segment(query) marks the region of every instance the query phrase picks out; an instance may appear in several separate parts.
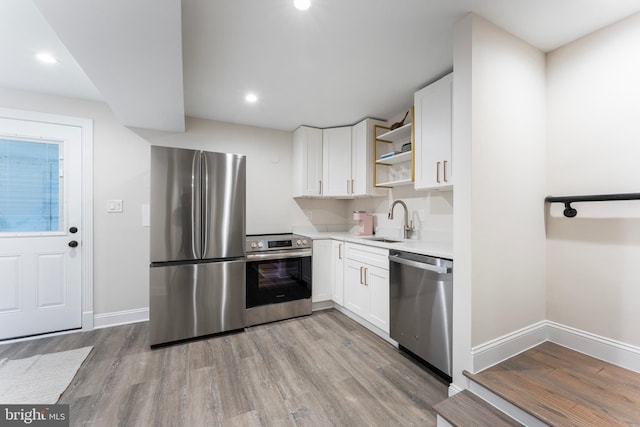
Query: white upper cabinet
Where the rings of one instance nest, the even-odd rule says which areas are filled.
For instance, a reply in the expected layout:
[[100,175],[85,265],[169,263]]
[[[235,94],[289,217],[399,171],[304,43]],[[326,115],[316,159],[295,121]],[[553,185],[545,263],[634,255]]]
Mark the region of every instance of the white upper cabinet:
[[452,187],[453,180],[451,156],[452,126],[452,94],[453,72],[439,80],[415,93],[414,98],[415,118],[415,189],[440,189]]
[[373,180],[374,150],[373,126],[384,122],[371,119],[366,119],[355,125],[324,129],[301,126],[293,133],[293,197],[314,197],[347,198],[384,195],[383,189],[375,188]]
[[366,119],[352,127],[351,150],[351,195],[355,197],[384,195],[383,190],[375,188],[373,179],[374,157],[374,146],[373,128],[374,124],[383,124],[384,122],[371,119]]
[[323,130],[323,179],[322,190],[323,196],[332,197],[349,197],[351,194],[351,127],[338,127]]
[[301,126],[295,130],[293,137],[293,197],[310,196],[322,196],[322,179],[323,139],[323,133],[322,129],[314,128],[305,126]]

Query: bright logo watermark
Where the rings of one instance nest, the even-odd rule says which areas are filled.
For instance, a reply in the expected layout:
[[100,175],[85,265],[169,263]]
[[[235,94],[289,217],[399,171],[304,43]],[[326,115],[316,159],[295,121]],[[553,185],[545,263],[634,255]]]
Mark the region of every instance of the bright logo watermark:
[[69,420],[69,404],[62,404],[60,405],[0,405],[0,427],[18,426],[67,427],[70,425]]

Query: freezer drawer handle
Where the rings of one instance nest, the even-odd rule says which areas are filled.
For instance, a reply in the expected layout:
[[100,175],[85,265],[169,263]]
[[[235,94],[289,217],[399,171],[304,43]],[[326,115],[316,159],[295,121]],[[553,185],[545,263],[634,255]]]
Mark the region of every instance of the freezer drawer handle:
[[390,262],[394,262],[405,265],[421,269],[438,273],[447,273],[447,268],[445,267],[434,266],[432,265],[418,262],[401,258],[397,255],[391,255],[388,257]]

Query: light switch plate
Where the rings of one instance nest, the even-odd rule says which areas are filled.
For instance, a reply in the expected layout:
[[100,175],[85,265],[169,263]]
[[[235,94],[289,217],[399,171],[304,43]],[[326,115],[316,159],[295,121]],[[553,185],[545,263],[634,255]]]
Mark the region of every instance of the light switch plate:
[[110,213],[122,213],[123,211],[123,201],[121,200],[108,200],[107,203],[107,212]]

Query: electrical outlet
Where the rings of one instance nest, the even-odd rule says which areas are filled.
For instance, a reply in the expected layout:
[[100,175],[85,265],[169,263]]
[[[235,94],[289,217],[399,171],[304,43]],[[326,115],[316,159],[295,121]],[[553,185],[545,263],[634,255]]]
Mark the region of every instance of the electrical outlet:
[[309,211],[305,211],[305,215],[307,219],[311,221],[313,216],[312,211],[308,210]]
[[422,222],[424,222],[426,219],[426,213],[424,209],[421,209],[417,210],[419,220]]

